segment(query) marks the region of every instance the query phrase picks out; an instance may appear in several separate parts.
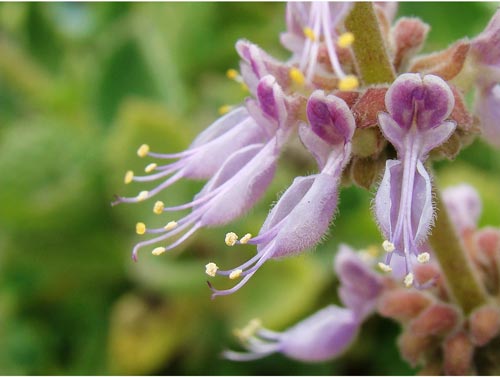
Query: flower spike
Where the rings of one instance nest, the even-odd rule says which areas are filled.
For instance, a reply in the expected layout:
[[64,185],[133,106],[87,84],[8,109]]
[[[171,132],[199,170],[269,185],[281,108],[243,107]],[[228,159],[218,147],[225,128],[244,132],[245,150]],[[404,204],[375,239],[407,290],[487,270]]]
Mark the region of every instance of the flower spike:
[[409,285],[413,284],[412,256],[419,257],[419,247],[425,240],[434,216],[432,200],[431,179],[423,164],[431,150],[445,142],[455,129],[455,123],[447,120],[454,106],[454,98],[451,90],[443,80],[436,76],[429,75],[422,77],[418,74],[403,74],[394,82],[386,93],[385,102],[389,113],[379,113],[380,127],[385,137],[393,144],[397,151],[398,160],[387,160],[384,175],[375,198],[375,214],[382,232],[393,247],[395,251],[388,251],[384,265],[390,266],[393,253],[404,256],[406,261],[406,278],[405,282]]

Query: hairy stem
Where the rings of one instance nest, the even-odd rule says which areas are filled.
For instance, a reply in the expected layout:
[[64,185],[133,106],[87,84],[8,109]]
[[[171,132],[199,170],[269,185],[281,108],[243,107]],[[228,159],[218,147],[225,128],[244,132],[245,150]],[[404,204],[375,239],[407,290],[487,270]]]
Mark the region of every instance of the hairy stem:
[[384,83],[391,83],[395,78],[395,74],[392,63],[389,58],[372,2],[357,2],[346,19],[345,24],[347,29],[354,34],[355,38],[352,46],[359,75],[364,85]]
[[430,242],[445,278],[447,286],[454,300],[462,309],[465,315],[469,314],[476,308],[486,303],[487,299],[486,295],[479,282],[476,275],[473,270],[472,265],[452,225],[441,197],[440,193],[436,191],[436,205],[437,215],[434,228],[429,238]]

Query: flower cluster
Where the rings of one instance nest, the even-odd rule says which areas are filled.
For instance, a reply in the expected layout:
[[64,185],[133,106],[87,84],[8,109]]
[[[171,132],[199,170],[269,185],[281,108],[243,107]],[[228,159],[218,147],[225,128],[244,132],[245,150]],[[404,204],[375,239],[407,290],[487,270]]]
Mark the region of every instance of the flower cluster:
[[[224,226],[244,214],[258,202],[272,181],[280,155],[286,144],[297,138],[317,162],[317,174],[296,177],[271,210],[257,235],[226,233],[227,246],[250,245],[257,247],[255,256],[239,266],[223,271],[213,262],[206,264],[206,274],[213,278],[217,275],[240,280],[232,289],[220,290],[209,284],[213,297],[237,292],[267,260],[291,256],[312,248],[323,239],[336,212],[341,182],[351,182],[367,189],[376,188],[373,211],[383,237],[382,247],[386,254],[366,265],[353,250],[344,245],[336,256],[335,269],[341,281],[339,294],[345,307],[329,306],[283,333],[272,332],[254,322],[240,334],[247,353],[226,352],[226,357],[237,360],[248,360],[279,352],[299,360],[316,361],[338,356],[353,340],[362,321],[374,311],[403,322],[412,320],[401,340],[402,345],[435,335],[443,336],[459,326],[459,314],[448,301],[428,239],[436,214],[433,197],[432,171],[428,162],[434,158],[452,158],[480,132],[493,144],[500,145],[500,125],[497,120],[500,106],[500,11],[496,13],[484,32],[472,40],[460,40],[443,51],[421,56],[416,55],[424,44],[429,26],[416,18],[403,18],[394,22],[395,3],[375,3],[371,9],[376,17],[393,77],[381,82],[365,82],[355,47],[357,35],[349,30],[347,20],[355,6],[349,3],[292,3],[287,4],[287,30],[281,36],[281,42],[292,54],[289,60],[282,62],[270,56],[256,45],[246,40],[237,41],[236,49],[241,58],[240,71],[230,70],[227,75],[247,87],[251,95],[242,105],[232,109],[200,134],[186,151],[169,154],[153,153],[146,144],[137,151],[139,157],[155,159],[144,168],[149,175],[137,176],[131,171],[126,172],[124,183],[158,181],[157,187],[133,197],[117,197],[115,203],[144,201],[157,195],[181,179],[205,179],[206,184],[191,202],[169,207],[161,199],[154,203],[153,212],[159,214],[191,209],[189,214],[160,228],[148,228],[143,222],[136,225],[138,235],[153,234],[153,238],[138,243],[132,252],[135,260],[140,249],[153,244],[152,254],[159,255],[178,246],[203,227]],[[444,198],[458,230],[470,238],[481,206],[469,187],[460,187],[449,191]],[[468,112],[463,96],[472,84],[477,89],[474,110],[480,121]],[[486,253],[472,255],[485,270],[487,286],[491,280]],[[402,284],[407,287],[426,288],[442,292],[429,299],[431,293],[397,288]],[[441,317],[448,318],[435,326],[425,321]],[[386,273],[393,273],[385,276],[372,271],[372,264]],[[461,339],[448,341],[454,348]],[[414,363],[419,354],[406,357]],[[483,339],[473,344],[485,344]],[[471,334],[474,339],[483,335]]]
[[408,290],[397,278],[377,274],[373,269],[376,255],[381,250],[364,250],[356,252],[346,245],[341,245],[335,257],[334,267],[341,283],[337,293],[345,307],[331,305],[321,310],[294,326],[282,332],[274,332],[263,327],[259,321],[253,319],[247,327],[236,333],[246,353],[224,351],[225,357],[234,360],[252,360],[277,352],[295,359],[309,362],[326,360],[339,356],[353,342],[363,321],[374,313],[394,320],[402,325],[403,331],[398,341],[402,357],[413,366],[423,365],[423,375],[466,375],[477,373],[474,357],[476,349],[483,347],[500,334],[500,309],[494,302],[499,293],[500,265],[500,229],[489,227],[477,230],[477,223],[481,210],[481,203],[477,192],[470,185],[462,184],[443,190],[444,200],[456,230],[464,243],[473,267],[490,299],[467,316],[463,315],[447,291],[443,274],[438,264],[433,262],[423,265],[417,265],[415,269],[415,282],[422,283],[432,280],[434,284],[426,290]]

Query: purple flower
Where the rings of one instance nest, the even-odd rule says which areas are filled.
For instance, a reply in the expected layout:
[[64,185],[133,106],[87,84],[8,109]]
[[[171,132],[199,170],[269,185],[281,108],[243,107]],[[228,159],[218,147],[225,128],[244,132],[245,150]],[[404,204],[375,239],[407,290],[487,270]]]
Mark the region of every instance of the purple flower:
[[357,80],[354,76],[345,74],[340,63],[336,49],[337,45],[342,48],[349,47],[353,41],[353,35],[348,33],[338,36],[337,31],[349,11],[351,4],[342,2],[329,3],[325,2],[288,2],[286,18],[287,22],[287,31],[281,35],[281,43],[294,54],[289,62],[298,65],[300,71],[305,72],[306,79],[310,82],[316,72],[322,74],[328,73],[318,64],[318,57],[321,49],[325,48],[330,63],[330,67],[340,82],[339,89],[351,90],[357,87]]
[[[160,184],[150,191],[144,191],[132,198],[118,197],[113,205],[125,202],[138,202],[154,196],[181,179],[207,179],[214,175],[221,167],[230,155],[247,146],[268,141],[273,133],[273,129],[268,127],[267,123],[258,123],[251,116],[248,109],[244,107],[238,107],[215,122],[197,137],[186,151],[172,154],[162,154],[149,151],[149,146],[143,144],[138,151],[139,157],[151,157],[159,159],[178,159],[175,162],[163,165],[152,163],[147,166],[145,171],[149,173],[155,171],[156,173],[145,176],[137,176],[131,171],[126,172],[125,183],[138,182],[148,182],[163,180]],[[247,107],[254,105],[250,103]]]
[[445,142],[455,129],[456,123],[444,120],[450,115],[454,105],[454,96],[448,85],[440,77],[429,75],[422,78],[419,74],[407,74],[400,75],[386,93],[385,102],[389,113],[380,113],[378,118],[383,135],[395,146],[397,153],[397,160],[387,160],[384,175],[375,198],[375,215],[386,240],[383,245],[388,253],[384,263],[379,264],[382,269],[389,271],[392,256],[395,252],[406,259],[406,272],[405,283],[408,287],[413,284],[412,254],[421,262],[425,262],[430,258],[428,253],[419,254],[419,245],[424,242],[432,222],[434,214],[432,200],[431,179],[423,164],[431,150]]
[[283,332],[275,332],[261,327],[259,322],[255,320],[250,323],[248,327],[237,333],[243,345],[249,352],[245,353],[225,351],[224,356],[229,359],[237,361],[246,361],[261,358],[276,352],[279,352],[291,358],[308,362],[324,361],[338,356],[347,349],[355,338],[362,322],[374,310],[377,300],[383,289],[381,278],[348,246],[342,245],[335,258],[335,269],[340,280],[339,296],[347,308],[343,308],[333,305],[328,306]]
[[[257,254],[248,261],[231,270],[221,270],[213,263],[207,264],[207,274],[211,276],[219,275],[228,276],[232,279],[243,277],[241,281],[229,290],[218,290],[209,285],[213,292],[212,297],[234,293],[244,285],[266,260],[293,255],[315,246],[326,232],[337,206],[338,186],[342,171],[350,158],[351,142],[355,127],[354,118],[345,102],[341,99],[332,95],[327,96],[321,91],[316,91],[311,96],[307,104],[307,116],[310,124],[310,128],[305,124],[300,125],[300,135],[305,145],[315,154],[321,173],[305,177],[297,177],[285,192],[272,210],[255,238],[250,239],[250,235],[244,237],[240,243],[257,244]],[[236,243],[236,236],[232,233],[228,244],[232,245]]]
[[[157,247],[153,250],[153,254],[158,255],[179,245],[202,227],[223,225],[239,217],[251,208],[261,196],[273,178],[277,161],[282,147],[295,127],[296,121],[294,117],[293,100],[285,97],[281,89],[272,76],[266,76],[260,80],[257,90],[258,103],[251,101],[247,104],[248,111],[252,116],[248,125],[251,126],[253,121],[262,128],[262,140],[243,146],[234,151],[228,145],[228,149],[221,149],[216,153],[231,153],[212,177],[190,203],[172,207],[165,207],[163,202],[159,201],[155,203],[154,212],[158,214],[192,208],[192,212],[178,221],[169,222],[164,228],[147,229],[143,223],[139,223],[137,227],[137,233],[142,234],[147,233],[160,235],[152,239],[138,243],[133,249],[133,256],[136,260],[138,250],[145,246],[159,243],[179,234],[184,233],[181,237],[173,243],[165,247]],[[200,161],[202,167],[206,162]]]
[[443,200],[448,210],[451,219],[458,232],[462,233],[465,231],[474,231],[477,227],[479,217],[481,213],[482,207],[481,201],[478,193],[473,187],[467,184],[460,184],[460,185],[448,187],[442,192]]
[[339,278],[341,284],[338,290],[339,295],[343,303],[347,308],[351,309],[357,318],[361,321],[374,311],[377,300],[383,289],[382,281],[381,277],[370,268],[371,266],[360,258],[359,253],[354,252],[348,245],[341,245],[335,257],[334,265],[336,274]]
[[474,67],[477,89],[475,103],[475,112],[481,121],[484,139],[495,146],[500,147],[500,126],[498,122],[500,114],[500,87],[498,84],[500,80],[500,11],[497,11],[484,31],[471,42],[471,47],[470,51]]
[[283,332],[276,332],[260,327],[258,322],[251,322],[249,327],[240,332],[243,345],[250,352],[244,353],[225,351],[223,355],[228,359],[236,361],[246,361],[258,359],[274,353],[279,352],[293,359],[309,362],[315,362],[327,360],[338,356],[345,351],[355,338],[359,327],[359,323],[352,310],[330,305]]
[[266,75],[270,75],[274,76],[279,85],[286,91],[290,84],[290,74],[289,76],[290,67],[270,56],[258,46],[246,40],[239,40],[236,44],[236,49],[241,58],[240,67],[242,79],[248,87],[251,93],[255,94],[259,80]]

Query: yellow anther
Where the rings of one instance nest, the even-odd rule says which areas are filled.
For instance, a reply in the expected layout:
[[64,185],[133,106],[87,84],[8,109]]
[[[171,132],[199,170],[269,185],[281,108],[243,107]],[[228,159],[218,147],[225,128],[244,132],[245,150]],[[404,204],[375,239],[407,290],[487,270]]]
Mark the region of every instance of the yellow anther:
[[147,191],[142,191],[138,194],[137,199],[137,201],[143,201],[147,199],[149,195],[149,192]]
[[430,254],[427,252],[426,252],[419,254],[417,257],[417,261],[422,264],[429,262],[430,258]]
[[409,273],[405,276],[404,281],[404,285],[408,288],[412,286],[414,281],[414,277],[413,273]]
[[167,231],[173,230],[174,229],[178,226],[177,222],[173,221],[171,221],[165,225],[164,229]]
[[262,324],[260,319],[255,318],[250,321],[243,329],[235,329],[233,334],[241,340],[244,341],[253,336],[258,329],[262,327]]
[[130,170],[126,172],[124,179],[124,183],[127,184],[131,183],[133,180],[134,176],[134,172],[131,170]]
[[392,268],[388,265],[385,264],[381,262],[380,263],[379,261],[378,266],[383,272],[391,272],[392,270]]
[[312,41],[315,41],[317,39],[315,34],[313,30],[309,27],[305,27],[303,30],[304,35]]
[[147,173],[149,173],[155,170],[157,166],[157,164],[155,163],[151,163],[146,166],[145,171]]
[[229,79],[234,80],[236,80],[239,76],[239,74],[237,70],[233,69],[228,69],[226,73],[226,75]]
[[249,89],[246,83],[242,82],[241,83],[241,89],[244,91],[249,91]]
[[150,150],[149,145],[145,144],[142,144],[137,151],[137,155],[142,158],[146,156],[149,152]]
[[390,253],[394,251],[395,249],[395,245],[389,241],[387,240],[385,240],[382,244],[382,248],[388,253]]
[[162,214],[164,209],[164,202],[160,201],[156,201],[153,208],[153,212],[158,215]]
[[305,82],[305,78],[302,72],[298,68],[294,67],[292,67],[289,71],[289,76],[292,81],[297,84],[301,86],[303,86]]
[[152,250],[152,254],[156,256],[158,256],[162,254],[166,251],[166,248],[164,247],[156,247],[156,248]]
[[238,235],[233,232],[230,232],[226,234],[225,238],[225,242],[227,246],[234,246],[236,243],[238,239]]
[[252,238],[252,234],[248,233],[246,234],[240,239],[240,243],[243,244],[247,244],[248,241]]
[[213,277],[215,277],[218,269],[218,266],[214,263],[211,262],[211,263],[206,264],[206,268],[205,273],[210,276]]
[[142,235],[146,233],[146,225],[142,222],[138,222],[136,225],[136,232],[138,235]]
[[227,113],[232,110],[233,107],[229,105],[224,105],[220,107],[219,106],[218,113],[221,115],[223,115]]
[[359,85],[359,82],[356,76],[352,75],[346,75],[345,77],[340,80],[338,86],[339,90],[344,91],[349,91],[357,89]]
[[243,271],[241,269],[237,269],[237,270],[232,271],[229,276],[229,279],[233,280],[239,278],[241,275]]
[[338,46],[342,48],[347,48],[351,46],[354,41],[355,38],[353,33],[349,32],[346,32],[339,36],[338,40],[337,41]]

